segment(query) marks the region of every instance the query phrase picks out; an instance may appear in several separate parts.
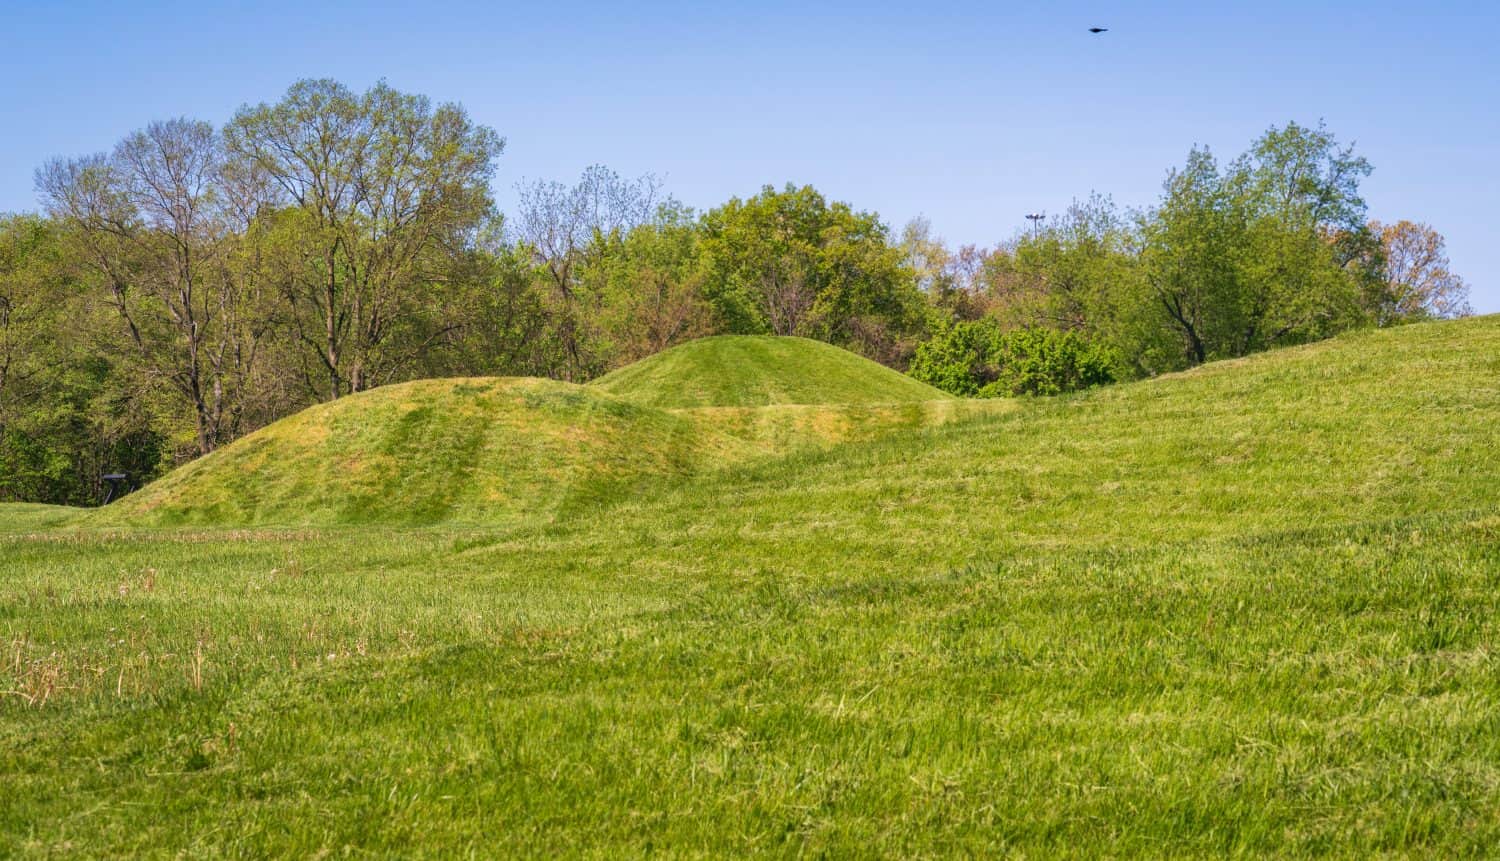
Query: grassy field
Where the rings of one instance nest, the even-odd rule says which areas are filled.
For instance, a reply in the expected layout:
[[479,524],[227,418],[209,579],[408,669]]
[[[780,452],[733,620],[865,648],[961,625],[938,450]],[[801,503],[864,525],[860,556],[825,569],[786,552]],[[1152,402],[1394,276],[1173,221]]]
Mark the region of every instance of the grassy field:
[[185,528],[131,528],[127,507],[90,514],[35,506],[0,509],[0,855],[717,855],[742,853],[868,855],[1490,855],[1500,835],[1500,317],[1365,333],[1085,395],[989,405],[779,406],[760,412],[718,396],[599,425],[637,438],[625,451],[680,438],[683,470],[647,469],[607,492],[574,494],[566,505],[517,501],[517,517],[472,523],[457,505],[424,527],[311,519],[301,526],[258,527],[218,500],[210,515],[171,494]]

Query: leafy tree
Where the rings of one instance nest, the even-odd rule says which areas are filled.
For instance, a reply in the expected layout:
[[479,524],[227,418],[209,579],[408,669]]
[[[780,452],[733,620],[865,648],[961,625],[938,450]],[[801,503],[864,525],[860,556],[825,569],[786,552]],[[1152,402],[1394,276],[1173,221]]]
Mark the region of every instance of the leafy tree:
[[462,108],[453,104],[434,105],[425,97],[400,92],[382,83],[359,95],[332,80],[304,80],[293,85],[280,102],[242,108],[224,131],[228,150],[244,175],[265,175],[275,193],[272,203],[283,210],[275,218],[279,267],[273,270],[297,339],[313,362],[304,375],[309,389],[321,388],[329,400],[397,378],[413,359],[457,326],[444,314],[422,313],[434,309],[453,310],[444,290],[456,253],[466,249],[492,209],[489,181],[504,143],[491,129],[472,122]]
[[42,389],[41,385],[54,365],[47,348],[56,338],[62,323],[63,299],[54,275],[60,263],[60,250],[54,226],[37,216],[0,216],[0,430],[13,421],[21,404],[35,401]]
[[108,319],[91,311],[81,285],[69,274],[68,247],[57,223],[35,216],[0,216],[0,501],[32,501],[62,504],[90,504],[98,499],[102,472],[123,469],[140,481],[156,475],[166,454],[163,436],[149,427],[149,413],[129,382],[90,344],[89,331]]
[[73,465],[64,447],[57,445],[59,426],[68,419],[60,403],[63,390],[59,361],[64,351],[58,342],[67,303],[57,276],[61,255],[55,226],[43,219],[32,216],[0,216],[0,501],[20,500],[63,501],[75,496]]
[[727,332],[810,336],[853,348],[889,363],[898,365],[926,324],[925,306],[901,249],[892,244],[887,229],[872,212],[856,212],[843,202],[830,203],[812,187],[788,185],[780,192],[767,185],[760,194],[745,200],[733,199],[702,217],[702,245],[708,267],[707,299]]
[[461,324],[433,357],[440,361],[431,368],[435,374],[563,377],[571,370],[573,357],[557,335],[557,321],[547,274],[543,272],[532,250],[523,244],[504,243],[492,232],[467,259],[464,272],[455,280],[464,289],[459,305]]
[[224,162],[216,133],[209,124],[182,119],[155,123],[123,139],[111,154],[53,161],[38,172],[38,185],[50,214],[65,227],[84,277],[101,283],[141,373],[168,386],[192,407],[194,447],[204,455],[237,433],[242,395],[265,323],[250,304],[228,256],[237,239],[232,208],[220,190]]
[[1112,361],[1106,351],[1088,342],[1079,332],[1037,327],[1008,330],[991,318],[957,323],[917,348],[909,373],[914,377],[956,395],[975,397],[1058,394],[1113,382]]
[[1003,310],[1018,323],[1072,330],[1082,330],[1103,325],[1112,314],[1110,306],[1114,290],[1125,277],[1121,271],[1130,265],[1126,250],[1128,239],[1123,221],[1110,199],[1094,194],[1084,202],[1075,201],[1061,217],[1052,220],[1045,229],[1020,236],[1012,247],[1013,269],[1020,283]]
[[1260,317],[1262,328],[1245,332],[1241,351],[1262,349],[1292,340],[1312,340],[1364,322],[1357,304],[1362,281],[1372,274],[1352,266],[1370,239],[1359,182],[1373,171],[1367,160],[1355,154],[1352,146],[1342,146],[1321,123],[1314,129],[1291,123],[1282,128],[1271,127],[1234,165],[1229,178],[1246,197],[1250,221],[1248,279],[1259,301],[1252,302],[1249,315],[1253,326]]
[[1077,332],[1090,342],[1104,345],[1119,364],[1114,373],[1121,378],[1152,373],[1160,363],[1162,335],[1158,314],[1143,314],[1143,305],[1149,304],[1142,279],[1139,234],[1109,198],[1096,194],[1071,206],[1041,229],[1023,234],[989,255],[982,275],[990,313],[1006,328],[1049,328]]
[[1358,191],[1359,179],[1370,171],[1367,163],[1347,149],[1339,149],[1330,133],[1289,124],[1285,129],[1271,129],[1245,154],[1223,171],[1207,149],[1193,149],[1184,168],[1169,175],[1161,205],[1141,218],[1142,264],[1149,297],[1180,340],[1183,359],[1190,364],[1318,338],[1360,323],[1360,271],[1349,265],[1360,242],[1365,204]]
[[1315,129],[1292,122],[1281,128],[1272,127],[1253,143],[1249,151],[1239,158],[1231,171],[1236,181],[1244,185],[1257,214],[1274,217],[1288,224],[1320,230],[1328,234],[1340,231],[1352,233],[1364,230],[1366,204],[1360,193],[1360,181],[1372,173],[1372,168],[1367,160],[1355,154],[1352,146],[1340,147],[1334,135],[1320,123]]
[[661,206],[652,220],[628,231],[599,236],[597,251],[590,255],[582,279],[590,293],[599,298],[595,329],[610,368],[641,359],[678,343],[714,332],[711,309],[703,295],[707,277],[700,249],[700,235],[692,211],[670,200]]
[[1229,317],[1239,309],[1240,285],[1238,281],[1243,223],[1237,200],[1222,178],[1216,161],[1205,149],[1191,151],[1186,167],[1168,177],[1164,203],[1143,223],[1143,268],[1153,296],[1167,316],[1168,325],[1181,334],[1190,362],[1201,363],[1218,353],[1221,333],[1236,328],[1238,320]]

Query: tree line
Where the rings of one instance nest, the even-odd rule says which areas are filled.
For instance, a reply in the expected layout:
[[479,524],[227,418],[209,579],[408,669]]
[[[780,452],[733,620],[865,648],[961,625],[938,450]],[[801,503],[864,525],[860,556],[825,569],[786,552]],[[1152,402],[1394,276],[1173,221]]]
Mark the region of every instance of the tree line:
[[304,407],[392,382],[432,376],[536,375],[580,382],[683,341],[715,333],[800,335],[838,344],[962,395],[1047,394],[1170,371],[1344,331],[1468,313],[1465,283],[1450,271],[1440,235],[1423,224],[1370,222],[1359,186],[1371,166],[1321,126],[1272,128],[1232,162],[1195,147],[1150,208],[1127,212],[1097,194],[991,248],[949,247],[920,219],[896,233],[876,215],[791,184],[697,213],[666,194],[656,177],[624,178],[602,166],[588,169],[577,182],[523,181],[514,213],[498,212],[491,189],[505,141],[460,108],[379,84],[361,94],[330,80],[306,80],[275,102],[243,107],[222,127],[184,118],[154,122],[98,155],[53,160],[36,171],[41,213],[0,216],[0,499],[83,504],[97,498],[101,473],[122,468],[141,481]]

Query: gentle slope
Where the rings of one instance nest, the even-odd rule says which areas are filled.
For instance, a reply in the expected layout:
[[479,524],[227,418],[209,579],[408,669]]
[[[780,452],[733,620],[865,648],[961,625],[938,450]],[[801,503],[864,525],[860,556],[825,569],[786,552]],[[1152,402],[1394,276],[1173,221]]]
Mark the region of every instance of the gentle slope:
[[949,400],[953,396],[843,349],[804,338],[764,336],[717,336],[693,340],[619,369],[590,384],[600,390],[631,402],[662,408],[709,407],[745,407],[792,404],[866,404]]
[[[535,379],[429,380],[390,386],[306,409],[192,463],[90,516],[92,523],[123,525],[426,525],[440,523],[505,526],[554,521],[586,504],[600,503],[640,488],[643,482],[679,477],[744,462],[1009,409],[1005,403],[962,402],[837,347],[797,338],[724,337],[699,340],[621,370],[589,387]],[[657,408],[672,400],[669,387],[683,400],[780,404],[770,409],[718,406],[674,413]],[[676,374],[685,386],[668,387],[663,376]]]
[[96,522],[141,525],[201,524],[244,525],[418,524],[444,522],[510,525],[555,517],[560,509],[606,499],[645,479],[691,473],[711,459],[730,459],[739,454],[740,443],[666,413],[621,402],[576,385],[536,379],[498,378],[423,381],[384,387],[304,410],[191,463],[98,512]]

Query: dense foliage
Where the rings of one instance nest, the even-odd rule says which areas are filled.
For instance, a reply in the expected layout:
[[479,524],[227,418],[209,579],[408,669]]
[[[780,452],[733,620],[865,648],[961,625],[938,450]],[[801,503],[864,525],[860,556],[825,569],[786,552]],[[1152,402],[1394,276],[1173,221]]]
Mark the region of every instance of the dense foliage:
[[992,249],[950,249],[919,221],[897,235],[875,215],[792,183],[698,213],[665,195],[654,176],[629,179],[593,166],[575,183],[523,181],[514,213],[498,213],[491,190],[504,140],[462,110],[380,84],[359,94],[332,80],[299,81],[277,102],[244,107],[222,128],[185,118],[149,124],[105,153],[50,162],[36,173],[43,214],[0,216],[0,499],[82,503],[98,498],[100,473],[120,468],[142,481],[307,406],[389,383],[436,376],[527,375],[582,382],[685,341],[710,334],[794,334],[827,341],[964,394],[1043,394],[1168,371],[1366,326],[1466,313],[1466,285],[1449,271],[1441,237],[1424,224],[1368,224],[1358,184],[1371,167],[1322,128],[1275,128],[1227,165],[1200,149],[1169,177],[1158,206],[1127,213],[1099,195]]
[[1052,395],[1089,388],[1114,381],[1108,355],[1077,332],[1038,327],[1006,330],[990,318],[958,323],[918,347],[908,372],[914,377],[951,393],[971,397],[997,397],[1021,395]]
[[847,346],[892,364],[900,364],[926,324],[924,304],[911,270],[890,239],[887,228],[871,213],[855,212],[845,203],[829,203],[811,187],[787,186],[781,193],[768,186],[760,194],[745,201],[734,199],[705,215],[702,222],[704,250],[710,273],[707,295],[725,329],[734,333],[808,336]]

